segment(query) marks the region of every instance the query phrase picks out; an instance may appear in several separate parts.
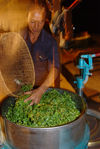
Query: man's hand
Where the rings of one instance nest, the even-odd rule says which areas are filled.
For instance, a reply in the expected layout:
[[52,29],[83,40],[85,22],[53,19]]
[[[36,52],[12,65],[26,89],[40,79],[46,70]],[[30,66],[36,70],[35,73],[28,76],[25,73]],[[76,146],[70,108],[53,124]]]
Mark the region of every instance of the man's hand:
[[[43,83],[39,88],[32,91],[27,92],[24,94],[30,94],[30,97],[23,101],[26,102],[30,100],[31,100],[33,101],[29,104],[31,105],[35,104],[33,103],[38,104],[42,96],[49,87],[54,83],[54,79],[56,79],[58,74],[58,69],[53,67],[54,66],[52,66],[50,71],[46,79]],[[55,78],[54,76],[55,74]]]
[[24,94],[31,94],[30,97],[23,101],[26,102],[30,100],[31,100],[33,101],[29,104],[31,105],[35,104],[33,103],[38,104],[39,103],[42,96],[45,91],[45,90],[39,87],[39,88],[32,91],[27,92]]

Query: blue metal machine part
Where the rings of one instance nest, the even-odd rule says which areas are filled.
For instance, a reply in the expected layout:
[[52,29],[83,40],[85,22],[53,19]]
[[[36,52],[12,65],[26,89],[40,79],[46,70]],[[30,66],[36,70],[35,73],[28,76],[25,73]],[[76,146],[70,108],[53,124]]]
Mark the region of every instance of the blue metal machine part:
[[77,77],[76,76],[76,81],[73,82],[77,84],[78,91],[80,96],[82,96],[82,90],[84,86],[84,85],[88,80],[88,76],[92,75],[89,71],[93,69],[93,63],[92,58],[97,56],[95,55],[97,54],[84,54],[86,55],[81,55],[79,59],[79,63],[77,67],[81,70],[81,75]]

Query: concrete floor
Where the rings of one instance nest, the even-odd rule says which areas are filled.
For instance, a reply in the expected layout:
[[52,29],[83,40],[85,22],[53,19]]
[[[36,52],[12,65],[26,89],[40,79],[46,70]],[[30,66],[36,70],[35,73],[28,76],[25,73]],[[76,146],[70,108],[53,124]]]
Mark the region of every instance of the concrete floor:
[[71,91],[75,93],[75,90],[72,86],[62,74],[60,74],[60,88],[65,89]]

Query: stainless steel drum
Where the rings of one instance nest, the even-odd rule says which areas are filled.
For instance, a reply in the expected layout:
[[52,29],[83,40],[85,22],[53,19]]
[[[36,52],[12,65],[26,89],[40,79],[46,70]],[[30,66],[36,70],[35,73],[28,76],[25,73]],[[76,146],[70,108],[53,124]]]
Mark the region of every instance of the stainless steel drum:
[[[78,107],[81,113],[81,114],[76,120],[72,122],[61,126],[46,128],[33,128],[21,126],[16,124],[9,121],[4,117],[3,118],[5,127],[5,131],[6,139],[7,143],[15,149],[75,149],[75,148],[83,139],[87,122],[86,119],[86,104],[84,100],[82,98],[75,94],[66,90],[66,91],[67,92],[72,94],[72,97],[74,101],[76,101]],[[7,109],[10,105],[10,104],[15,102],[14,97],[11,97],[14,99],[12,99],[8,97],[3,103],[2,106],[2,111]],[[65,90],[61,89],[57,89],[61,92],[65,91]],[[88,139],[87,142],[88,144]]]

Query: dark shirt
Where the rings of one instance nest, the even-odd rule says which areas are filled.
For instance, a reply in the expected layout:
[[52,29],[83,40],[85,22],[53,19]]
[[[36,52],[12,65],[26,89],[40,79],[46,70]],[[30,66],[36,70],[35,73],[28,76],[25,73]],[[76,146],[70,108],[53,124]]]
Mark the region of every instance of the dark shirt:
[[41,32],[39,37],[37,41],[33,44],[32,44],[30,40],[29,35],[27,36],[26,41],[27,44],[31,54],[33,60],[35,71],[35,85],[41,85],[46,78],[49,72],[51,64],[54,64],[54,68],[55,67],[59,69],[59,56],[58,51],[57,44],[53,37],[47,32],[43,29]]

